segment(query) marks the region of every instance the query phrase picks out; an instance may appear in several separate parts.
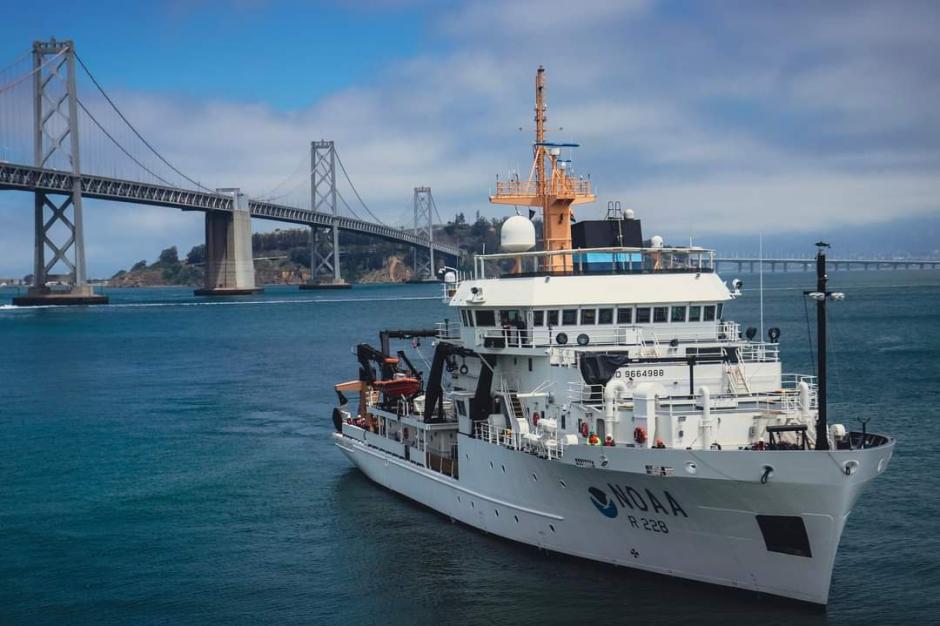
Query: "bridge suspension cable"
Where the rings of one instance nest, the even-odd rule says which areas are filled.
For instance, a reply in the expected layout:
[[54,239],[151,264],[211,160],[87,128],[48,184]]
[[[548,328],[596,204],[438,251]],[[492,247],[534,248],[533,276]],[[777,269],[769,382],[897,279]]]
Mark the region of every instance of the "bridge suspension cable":
[[[276,193],[288,183],[296,179],[299,174],[306,169],[307,155],[302,156],[297,165],[291,173],[277,184],[264,193],[259,195],[258,199],[266,201],[271,201],[284,197],[299,186],[290,187],[287,191],[281,194]],[[301,180],[299,184],[307,183],[311,172],[306,172],[306,178]]]
[[336,193],[339,198],[350,213],[357,219],[361,220],[362,218],[351,208],[346,200],[343,196],[341,192],[337,189]]
[[91,120],[105,135],[111,142],[136,164],[144,170],[153,176],[158,180],[171,187],[175,187],[175,185],[157,174],[147,167],[136,158],[114,138],[88,109],[80,99],[76,99],[79,106]]
[[159,159],[173,171],[187,181],[199,188],[206,191],[213,192],[215,191],[207,187],[191,178],[182,172],[173,165],[143,137],[133,124],[131,123],[106,92],[91,72],[80,56],[74,51],[75,57],[84,71],[101,94],[121,119],[141,142]]
[[437,217],[439,224],[443,225],[445,223],[440,214],[436,206],[433,195],[429,198],[431,199],[431,203],[434,213]]
[[386,225],[383,221],[378,218],[368,207],[358,192],[355,186],[352,182],[346,170],[338,153],[336,153],[336,159],[346,179],[355,195],[367,213],[379,224]]
[[[47,60],[40,65],[23,74],[3,85],[0,85],[0,93],[12,88],[21,83],[43,69],[64,54],[64,50],[47,59]],[[0,70],[0,74],[7,71],[23,61],[22,57],[15,62]]]
[[17,65],[28,59],[32,52],[31,50],[26,50],[12,61],[12,62],[0,69],[0,74],[3,74]]

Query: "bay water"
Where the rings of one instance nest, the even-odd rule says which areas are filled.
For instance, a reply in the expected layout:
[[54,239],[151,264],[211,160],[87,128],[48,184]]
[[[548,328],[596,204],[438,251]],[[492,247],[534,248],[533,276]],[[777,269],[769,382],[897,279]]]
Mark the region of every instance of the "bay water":
[[[868,429],[898,437],[897,451],[889,469],[872,484],[849,519],[836,562],[829,606],[824,610],[768,597],[547,554],[473,530],[371,483],[330,443],[333,384],[358,375],[352,345],[376,341],[380,328],[421,328],[450,316],[437,285],[358,286],[345,292],[303,292],[291,287],[270,287],[261,295],[221,300],[195,298],[189,289],[108,290],[110,306],[17,309],[8,305],[15,290],[0,290],[0,623],[282,623],[349,624],[756,623],[769,624],[930,623],[940,619],[940,271],[834,272],[832,287],[847,292],[847,300],[831,305],[831,420],[853,428],[869,417]],[[803,289],[814,286],[812,274],[765,274],[765,327],[780,327],[784,371],[813,373]],[[745,296],[726,306],[724,318],[759,326],[757,276],[743,276]],[[418,349],[429,360],[434,348],[427,341]]]

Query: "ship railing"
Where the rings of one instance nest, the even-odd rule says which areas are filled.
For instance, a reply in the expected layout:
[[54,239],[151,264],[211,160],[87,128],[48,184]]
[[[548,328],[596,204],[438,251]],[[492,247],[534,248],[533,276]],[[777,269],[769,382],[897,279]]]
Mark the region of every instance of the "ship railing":
[[474,261],[474,278],[524,276],[552,274],[557,275],[592,275],[638,273],[671,273],[712,272],[715,265],[715,251],[696,247],[643,248],[637,247],[604,247],[555,250],[541,250],[524,252],[477,255]]
[[[442,302],[446,304],[450,303],[456,292],[459,286],[467,277],[463,271],[452,268],[445,268],[444,280],[442,282]],[[447,280],[452,276],[454,280]]]
[[[740,325],[734,322],[720,322],[704,328],[660,328],[655,325],[595,325],[549,326],[530,328],[519,328],[508,326],[504,328],[478,327],[474,329],[475,345],[487,348],[541,348],[566,345],[573,347],[595,345],[642,346],[654,356],[659,356],[663,351],[663,345],[668,345],[674,340],[684,343],[697,343],[734,341],[738,340]],[[749,349],[744,360],[777,360],[779,348],[774,344],[747,344],[755,347]]]
[[514,448],[518,449],[520,446],[520,436],[508,428],[495,426],[486,422],[479,422],[475,424],[475,434],[476,438],[493,444],[502,445],[509,448]]
[[359,393],[365,396],[365,405],[370,408],[378,405],[380,401],[380,392],[375,389],[370,389],[364,392]]
[[436,323],[436,334],[438,339],[449,340],[451,341],[460,339],[461,335],[461,327],[459,322],[446,319]]
[[595,405],[603,403],[604,385],[598,384],[589,384],[582,382],[568,382],[567,397],[569,402],[585,405]]
[[779,344],[766,342],[746,342],[739,347],[739,354],[741,361],[748,363],[767,362],[779,362]]
[[[573,197],[579,195],[588,195],[592,193],[590,180],[570,178],[566,176],[555,176],[543,183],[549,195],[564,197]],[[496,182],[496,192],[494,197],[531,197],[539,194],[539,182],[534,180],[527,180],[512,179]]]
[[543,432],[539,427],[535,433],[519,433],[505,427],[498,427],[486,422],[478,422],[475,426],[474,434],[476,438],[489,443],[506,447],[511,449],[525,451],[549,459],[558,459],[564,455],[565,445],[562,433],[558,432],[553,433]]

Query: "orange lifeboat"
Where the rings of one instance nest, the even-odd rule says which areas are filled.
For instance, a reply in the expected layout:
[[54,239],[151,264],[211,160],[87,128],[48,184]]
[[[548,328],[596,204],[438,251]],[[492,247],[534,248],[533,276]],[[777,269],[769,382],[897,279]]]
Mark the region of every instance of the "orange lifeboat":
[[387,380],[373,381],[372,386],[386,395],[386,397],[406,397],[416,394],[420,389],[421,383],[417,378],[409,377],[400,377]]

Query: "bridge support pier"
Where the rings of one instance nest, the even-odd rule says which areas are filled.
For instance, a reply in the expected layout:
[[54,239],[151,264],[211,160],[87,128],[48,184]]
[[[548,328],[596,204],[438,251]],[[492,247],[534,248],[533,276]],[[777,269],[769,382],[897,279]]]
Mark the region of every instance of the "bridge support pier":
[[332,224],[325,228],[311,227],[310,238],[310,281],[299,286],[303,290],[338,289],[348,289],[352,286],[342,279],[340,268],[340,251],[337,219],[338,213],[335,164],[336,158],[334,141],[311,141],[311,211],[328,213],[333,216]]
[[[12,303],[19,306],[107,304],[107,296],[97,295],[86,281],[80,159],[78,128],[74,46],[72,42],[52,40],[48,42],[34,42],[33,53],[34,160],[37,167],[55,167],[72,173],[72,189],[59,204],[45,193],[36,191],[34,209],[35,237],[33,282],[26,296],[14,297]],[[53,269],[65,266],[66,274],[53,274]],[[50,283],[61,283],[66,280],[64,288],[51,288]],[[46,258],[47,247],[52,259]]]
[[262,292],[261,288],[256,287],[252,253],[251,219],[248,210],[248,199],[237,189],[221,189],[217,191],[231,194],[233,198],[233,212],[209,211],[205,212],[206,255],[204,288],[196,289],[194,293],[201,296],[219,296],[246,295]]

